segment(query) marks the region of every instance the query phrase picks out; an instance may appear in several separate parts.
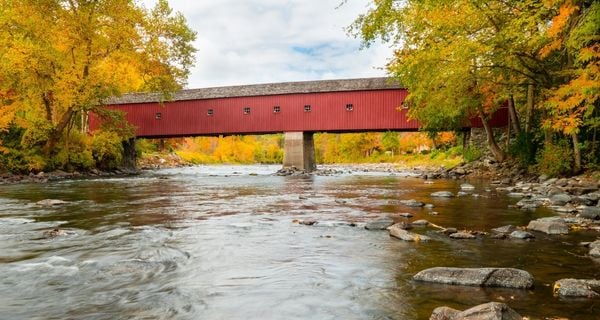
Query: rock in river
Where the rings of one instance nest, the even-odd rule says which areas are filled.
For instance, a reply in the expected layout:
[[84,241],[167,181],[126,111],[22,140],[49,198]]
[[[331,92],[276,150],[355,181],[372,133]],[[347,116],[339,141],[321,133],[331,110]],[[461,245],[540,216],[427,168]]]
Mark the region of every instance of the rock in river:
[[476,239],[476,236],[468,232],[461,231],[461,232],[452,233],[449,237],[455,239]]
[[406,206],[413,207],[423,207],[425,204],[422,202],[412,199],[408,200],[400,200],[400,203]]
[[555,282],[554,287],[554,294],[563,297],[593,298],[596,298],[600,297],[600,280],[572,279],[562,279]]
[[68,202],[62,200],[54,199],[46,199],[39,201],[36,203],[37,205],[46,206],[50,206],[67,204]]
[[370,230],[384,230],[394,224],[394,220],[387,216],[385,216],[372,221],[366,223],[365,228],[365,229]]
[[528,232],[520,230],[516,230],[511,233],[510,234],[510,238],[519,239],[528,239],[535,238],[534,235]]
[[442,197],[449,198],[454,197],[454,194],[452,192],[448,191],[437,191],[439,192],[435,192],[431,193],[431,196],[434,197]]
[[567,234],[569,230],[568,225],[561,220],[554,217],[548,217],[546,218],[541,218],[536,220],[530,221],[527,227],[528,230],[540,231],[549,234]]
[[422,241],[429,241],[430,239],[429,237],[410,232],[404,229],[404,226],[401,224],[397,224],[390,226],[388,229],[390,236],[400,239],[400,240],[417,242]]
[[600,220],[600,207],[585,207],[579,215],[581,217],[594,220]]
[[523,270],[511,268],[462,268],[440,267],[427,269],[422,271],[413,276],[413,280],[420,281],[457,285],[494,287],[528,289],[533,287],[533,277],[527,272]]
[[472,185],[467,183],[464,183],[460,185],[460,189],[463,190],[473,190],[476,188]]
[[566,204],[571,201],[571,196],[567,195],[569,194],[561,193],[563,194],[557,194],[552,196],[550,199],[552,205],[563,206]]
[[429,320],[521,320],[523,319],[519,314],[504,303],[491,302],[485,304],[479,305],[461,312],[461,311],[446,307],[439,307],[434,310]]

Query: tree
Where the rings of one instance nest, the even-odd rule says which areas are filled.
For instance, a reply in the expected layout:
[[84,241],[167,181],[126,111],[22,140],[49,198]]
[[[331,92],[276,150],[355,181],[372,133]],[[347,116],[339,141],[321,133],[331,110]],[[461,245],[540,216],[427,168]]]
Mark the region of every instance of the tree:
[[[395,54],[388,64],[388,71],[408,88],[410,93],[407,100],[411,116],[422,122],[426,131],[452,130],[463,126],[466,119],[473,116],[480,117],[487,135],[490,150],[499,161],[505,158],[504,153],[497,145],[487,120],[503,101],[514,101],[511,97],[518,96],[524,84],[531,87],[548,81],[544,62],[535,55],[544,44],[544,40],[538,29],[552,13],[552,9],[545,6],[539,1],[529,0],[525,1],[507,0],[498,1],[466,0],[437,1],[429,0],[413,0],[405,1],[383,0],[374,2],[374,7],[357,19],[350,29],[355,35],[361,37],[366,45],[378,38],[392,42],[396,48]],[[516,120],[516,112],[511,112]]]
[[554,1],[560,4],[559,13],[552,19],[550,28],[545,33],[551,41],[543,49],[540,54],[543,58],[547,58],[555,61],[556,67],[554,84],[545,91],[546,98],[543,105],[550,115],[544,121],[545,127],[569,136],[572,140],[574,160],[573,172],[579,172],[582,167],[582,162],[579,138],[580,131],[586,126],[590,126],[595,131],[600,124],[596,110],[600,100],[600,3],[593,1]]
[[103,106],[109,97],[137,91],[160,91],[168,99],[169,93],[181,88],[185,83],[194,59],[195,50],[192,45],[196,34],[190,30],[181,14],[172,12],[166,0],[160,0],[151,11],[130,0],[5,0],[0,3],[0,111],[0,130],[6,130],[10,124],[25,128],[23,139],[26,148],[41,148],[47,156],[55,155],[58,142],[66,139],[68,131],[74,128],[85,129],[89,111],[105,117],[111,112]]

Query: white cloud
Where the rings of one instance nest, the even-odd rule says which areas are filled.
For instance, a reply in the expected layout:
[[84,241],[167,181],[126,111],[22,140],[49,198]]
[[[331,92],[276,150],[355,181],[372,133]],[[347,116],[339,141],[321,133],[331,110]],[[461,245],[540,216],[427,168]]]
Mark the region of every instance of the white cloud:
[[[196,65],[189,80],[189,88],[259,83],[382,76],[386,74],[383,68],[387,60],[392,54],[392,50],[384,44],[376,44],[367,49],[359,50],[360,41],[347,35],[345,29],[361,13],[366,12],[369,0],[353,0],[339,7],[341,0],[248,0],[244,1],[236,0],[206,1],[170,0],[170,5],[176,10],[183,13],[192,29],[198,32],[196,44],[198,51]],[[142,0],[147,7],[152,7],[156,0]]]

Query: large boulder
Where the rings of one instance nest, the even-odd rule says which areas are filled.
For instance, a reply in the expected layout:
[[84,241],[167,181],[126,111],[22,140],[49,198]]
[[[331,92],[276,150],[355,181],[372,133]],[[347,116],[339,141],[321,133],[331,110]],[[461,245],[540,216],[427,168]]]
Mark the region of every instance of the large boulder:
[[437,191],[439,192],[435,192],[431,193],[431,196],[434,197],[440,197],[449,198],[454,197],[454,194],[452,192],[448,191]]
[[548,218],[541,218],[536,220],[530,221],[527,227],[528,230],[538,231],[543,232],[549,234],[567,234],[569,231],[569,226],[560,219],[553,218],[552,216]]
[[436,267],[421,271],[412,277],[414,280],[419,281],[439,283],[455,285],[476,286],[512,288],[528,289],[533,287],[533,277],[527,271],[511,268],[462,268],[440,267]]
[[385,216],[366,223],[365,228],[365,229],[370,230],[384,230],[394,224],[394,220],[391,218],[387,216]]
[[435,309],[431,315],[430,320],[521,320],[524,318],[521,316],[507,305],[503,303],[493,302],[479,305],[461,312],[457,310],[447,307],[440,307]]
[[554,287],[554,294],[563,297],[591,298],[596,298],[600,297],[600,280],[574,279],[562,279],[555,282]]
[[429,241],[430,239],[429,237],[410,232],[404,229],[406,227],[402,224],[395,224],[387,228],[389,232],[390,236],[394,237],[401,240],[406,241],[416,242],[423,241]]

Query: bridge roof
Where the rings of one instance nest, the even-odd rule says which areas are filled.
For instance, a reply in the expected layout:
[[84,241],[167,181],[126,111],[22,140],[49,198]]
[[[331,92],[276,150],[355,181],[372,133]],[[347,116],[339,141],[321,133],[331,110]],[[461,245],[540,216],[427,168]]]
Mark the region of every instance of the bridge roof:
[[[290,94],[307,93],[338,92],[351,91],[365,91],[378,90],[397,89],[401,88],[397,81],[392,78],[382,77],[377,78],[370,78],[348,79],[290,82],[217,87],[181,90],[173,94],[172,101],[196,100],[222,98],[261,96]],[[110,105],[143,103],[160,102],[162,95],[159,93],[131,93],[119,97],[111,98],[106,102]]]

